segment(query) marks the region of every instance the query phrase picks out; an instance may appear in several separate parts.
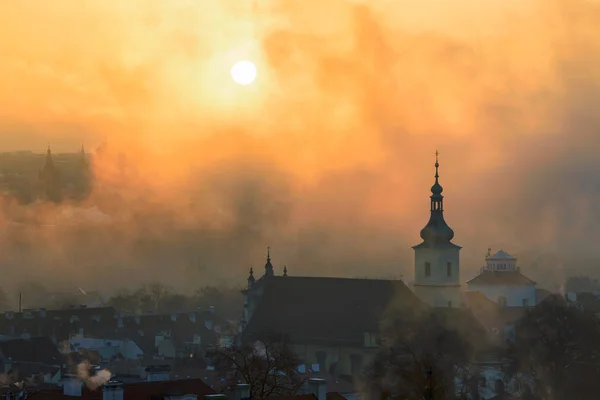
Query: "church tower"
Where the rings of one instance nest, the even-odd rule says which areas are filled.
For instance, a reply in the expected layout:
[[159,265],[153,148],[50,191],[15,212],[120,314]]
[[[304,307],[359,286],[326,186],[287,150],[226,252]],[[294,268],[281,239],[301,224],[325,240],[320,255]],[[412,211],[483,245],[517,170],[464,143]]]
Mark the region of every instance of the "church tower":
[[39,198],[53,202],[61,202],[61,185],[59,173],[54,163],[50,146],[48,146],[45,165],[39,173],[38,179],[39,181],[39,191],[40,189]]
[[413,247],[415,253],[414,276],[414,292],[420,299],[431,306],[438,307],[461,307],[459,254],[461,247],[451,242],[454,236],[454,232],[446,223],[443,216],[443,189],[439,182],[439,169],[438,154],[436,150],[435,177],[435,184],[431,187],[430,216],[429,223],[419,232],[423,242]]

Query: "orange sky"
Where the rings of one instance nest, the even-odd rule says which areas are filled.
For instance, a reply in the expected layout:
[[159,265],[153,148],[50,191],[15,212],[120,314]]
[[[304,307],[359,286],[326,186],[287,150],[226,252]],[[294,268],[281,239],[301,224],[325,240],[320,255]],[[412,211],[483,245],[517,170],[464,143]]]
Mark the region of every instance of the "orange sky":
[[[233,210],[247,196],[267,196],[277,209],[285,203],[281,224],[262,232],[236,259],[242,270],[262,253],[266,243],[277,242],[290,263],[314,264],[317,256],[302,259],[304,234],[314,250],[317,231],[330,238],[318,245],[340,272],[349,262],[346,247],[360,247],[366,258],[382,253],[376,273],[387,273],[410,261],[408,249],[426,221],[434,151],[439,147],[449,220],[468,256],[479,258],[489,246],[511,246],[517,253],[581,247],[580,232],[596,229],[579,212],[594,203],[597,193],[567,185],[586,175],[584,159],[596,149],[600,122],[594,107],[599,101],[600,5],[592,0],[465,0],[391,1],[247,0],[195,1],[122,0],[48,1],[23,0],[4,4],[0,20],[0,146],[7,150],[27,148],[42,152],[49,140],[57,151],[77,150],[81,142],[95,148],[105,137],[115,152],[124,151],[142,179],[128,179],[127,191],[151,190],[157,203],[186,199],[199,190],[204,208],[222,205],[245,185],[264,185],[259,194],[242,192],[223,215],[237,215]],[[258,66],[258,79],[249,87],[236,86],[229,77],[230,66],[239,59],[250,59]],[[556,189],[556,175],[571,198],[546,199],[530,208],[535,187],[547,193]],[[194,209],[186,214],[173,211],[175,220],[209,224],[215,221]],[[126,208],[153,210],[129,199]],[[224,199],[214,194],[214,181],[221,182]],[[243,239],[226,236],[231,244]]]

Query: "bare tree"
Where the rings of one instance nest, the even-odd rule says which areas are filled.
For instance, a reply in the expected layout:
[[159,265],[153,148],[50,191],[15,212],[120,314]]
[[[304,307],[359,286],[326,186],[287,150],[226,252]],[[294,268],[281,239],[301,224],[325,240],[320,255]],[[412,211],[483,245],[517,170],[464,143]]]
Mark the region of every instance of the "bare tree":
[[295,394],[299,391],[304,382],[297,369],[299,362],[290,342],[284,335],[266,334],[254,342],[240,346],[220,347],[210,351],[207,355],[217,370],[225,380],[229,389],[233,388],[235,384],[242,382],[251,385],[251,398],[266,398],[276,396],[283,396]]
[[430,399],[443,400],[456,398],[455,378],[457,374],[467,372],[472,350],[469,344],[456,331],[447,329],[434,315],[428,315],[392,331],[391,335],[387,335],[384,346],[371,367],[367,372],[365,378],[373,390],[389,393],[396,398],[404,400],[421,400]]
[[527,313],[525,317],[517,324],[516,341],[512,350],[512,356],[520,371],[530,377],[534,382],[534,394],[543,399],[562,399],[566,398],[589,399],[597,398],[597,394],[600,389],[600,382],[597,378],[600,374],[600,324],[595,316],[569,304],[560,297],[554,297],[545,301]]
[[150,306],[153,311],[158,311],[166,298],[170,296],[174,292],[170,288],[160,283],[156,282],[144,287],[145,297]]

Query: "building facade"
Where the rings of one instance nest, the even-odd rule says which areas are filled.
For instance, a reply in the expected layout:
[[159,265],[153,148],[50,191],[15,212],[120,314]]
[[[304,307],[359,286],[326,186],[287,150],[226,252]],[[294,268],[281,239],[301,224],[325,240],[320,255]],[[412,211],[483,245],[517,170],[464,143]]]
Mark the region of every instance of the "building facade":
[[520,269],[517,265],[517,258],[501,250],[492,255],[490,249],[485,259],[485,265],[481,270],[479,275],[467,281],[468,291],[478,291],[490,300],[503,307],[531,307],[537,305],[536,292],[536,283],[521,273]]

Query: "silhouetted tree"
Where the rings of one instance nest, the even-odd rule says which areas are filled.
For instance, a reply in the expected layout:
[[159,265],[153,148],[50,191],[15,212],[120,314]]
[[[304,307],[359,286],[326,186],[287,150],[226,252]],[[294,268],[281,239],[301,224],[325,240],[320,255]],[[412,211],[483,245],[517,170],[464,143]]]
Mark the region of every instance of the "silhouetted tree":
[[456,391],[454,382],[456,375],[467,371],[472,352],[470,344],[465,341],[458,332],[446,328],[440,319],[434,314],[428,314],[413,321],[395,327],[384,335],[384,345],[371,366],[366,372],[365,380],[373,392],[390,393],[394,398],[403,399],[430,399],[443,400],[456,398]]
[[109,305],[120,311],[132,313],[136,313],[140,311],[140,303],[139,298],[136,293],[132,293],[126,290],[121,290],[115,295],[110,298],[108,302]]
[[559,400],[568,398],[587,399],[597,398],[600,387],[600,382],[597,378],[600,374],[600,325],[595,315],[585,312],[555,295],[529,311],[516,327],[516,340],[511,353],[520,371],[530,376],[535,383],[534,394],[543,399]]
[[252,398],[266,398],[296,394],[304,382],[297,369],[299,361],[290,343],[284,336],[273,334],[267,334],[253,343],[240,346],[222,347],[216,348],[208,352],[207,356],[221,376],[225,379],[231,390],[237,382],[241,381],[250,385]]
[[241,296],[240,292],[240,288],[229,286],[207,286],[196,291],[194,296],[195,298],[194,303],[205,309],[213,305],[221,317],[235,319],[241,315],[243,306],[240,300]]
[[139,291],[138,289],[137,295],[139,299],[141,306],[145,309],[155,311],[159,311],[164,300],[173,293],[172,289],[160,283],[157,282],[143,286]]
[[171,297],[176,295],[171,288],[159,283],[152,283],[154,284],[145,285],[132,292],[125,290],[119,292],[108,301],[110,305],[119,310],[134,313],[139,313],[147,311],[162,312],[170,312],[175,310],[166,309],[165,305]]
[[175,312],[187,311],[193,308],[193,298],[181,294],[173,293],[169,293],[160,303],[159,313],[160,312],[168,313]]

